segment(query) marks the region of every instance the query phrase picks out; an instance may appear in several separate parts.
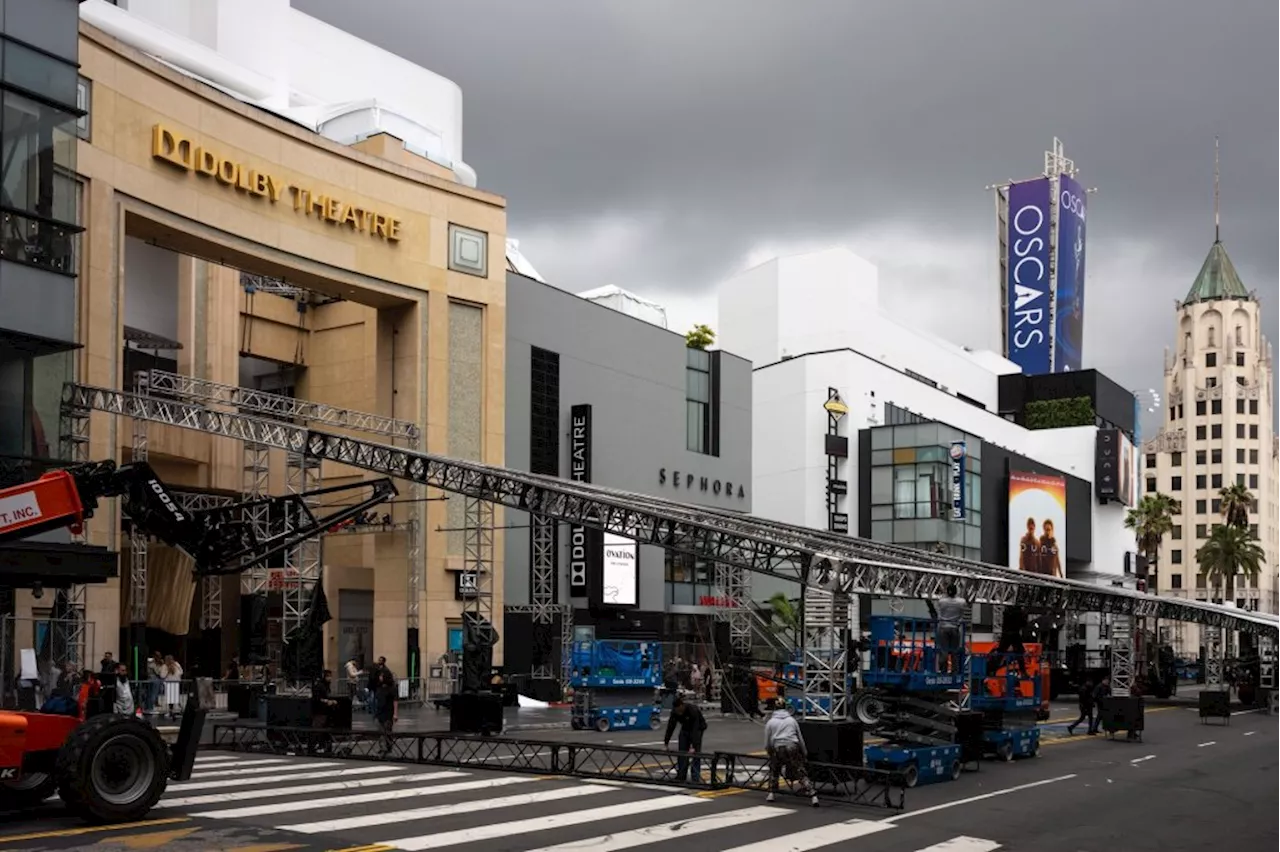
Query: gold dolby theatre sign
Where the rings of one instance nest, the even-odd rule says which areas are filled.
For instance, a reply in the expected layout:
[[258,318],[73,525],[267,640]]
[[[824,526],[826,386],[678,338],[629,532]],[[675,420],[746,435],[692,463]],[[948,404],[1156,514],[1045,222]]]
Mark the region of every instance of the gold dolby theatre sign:
[[191,140],[158,124],[152,128],[152,157],[251,196],[268,199],[271,204],[279,203],[287,192],[294,210],[328,223],[392,243],[400,242],[402,222],[397,218],[344,202],[330,196],[288,183],[275,175],[251,168],[242,163],[226,158],[209,148],[195,145]]

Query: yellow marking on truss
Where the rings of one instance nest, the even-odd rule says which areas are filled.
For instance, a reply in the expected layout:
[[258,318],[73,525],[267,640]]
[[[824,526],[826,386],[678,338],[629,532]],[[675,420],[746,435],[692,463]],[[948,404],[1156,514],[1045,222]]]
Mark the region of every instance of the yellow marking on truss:
[[24,841],[77,836],[112,831],[118,831],[164,825],[170,825],[189,822],[190,818],[176,817],[171,818],[141,821],[114,825],[90,826],[18,835],[10,835],[0,836],[0,844],[13,843]]

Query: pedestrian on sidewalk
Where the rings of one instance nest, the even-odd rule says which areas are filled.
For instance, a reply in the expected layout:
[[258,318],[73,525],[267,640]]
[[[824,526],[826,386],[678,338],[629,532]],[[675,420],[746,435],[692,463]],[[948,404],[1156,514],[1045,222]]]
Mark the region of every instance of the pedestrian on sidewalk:
[[128,676],[127,666],[123,663],[118,663],[113,678],[115,679],[112,711],[116,714],[130,716],[135,715],[135,702]]
[[377,672],[377,687],[373,691],[376,697],[376,708],[375,717],[382,733],[380,755],[385,758],[392,751],[393,743],[391,736],[398,717],[398,692],[396,682],[393,675],[384,665]]
[[776,699],[770,699],[766,705],[772,713],[765,725],[765,745],[769,763],[769,790],[766,801],[771,802],[775,801],[780,776],[785,775],[789,781],[797,785],[800,791],[811,796],[811,804],[815,807],[820,806],[815,787],[807,774],[807,748],[797,721],[788,710],[780,707]]
[[700,783],[701,760],[695,756],[692,760],[692,778],[689,777],[690,759],[686,755],[692,754],[697,755],[701,753],[704,733],[708,727],[701,710],[678,695],[674,700],[664,739],[664,748],[670,749],[670,741],[677,725],[679,725],[677,769],[676,780],[682,782],[690,779],[694,783]]
[[1079,717],[1072,723],[1067,726],[1068,735],[1074,735],[1074,729],[1087,720],[1087,731],[1092,734],[1094,726],[1094,699],[1093,692],[1094,686],[1091,680],[1086,678],[1078,694],[1078,704],[1080,711]]

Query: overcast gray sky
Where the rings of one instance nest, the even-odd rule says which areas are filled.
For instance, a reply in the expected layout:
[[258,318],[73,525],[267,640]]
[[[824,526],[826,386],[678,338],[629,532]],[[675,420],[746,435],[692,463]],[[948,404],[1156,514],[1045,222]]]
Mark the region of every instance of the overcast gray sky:
[[1222,136],[1222,237],[1245,283],[1263,295],[1269,338],[1277,338],[1277,3],[1273,0],[1074,0],[1062,4],[1019,0],[803,0],[631,0],[360,0],[293,0],[295,6],[456,81],[464,93],[465,160],[478,170],[480,186],[508,197],[510,234],[548,281],[575,292],[612,283],[667,303],[675,328],[715,319],[714,289],[724,278],[772,254],[842,244],[879,265],[888,307],[959,343],[1000,348],[993,201],[986,184],[1036,175],[1053,136],[1062,137],[1092,195],[1088,236],[1085,360],[1130,387],[1162,386],[1161,350],[1173,337],[1173,301],[1184,296],[1212,243],[1212,139]]

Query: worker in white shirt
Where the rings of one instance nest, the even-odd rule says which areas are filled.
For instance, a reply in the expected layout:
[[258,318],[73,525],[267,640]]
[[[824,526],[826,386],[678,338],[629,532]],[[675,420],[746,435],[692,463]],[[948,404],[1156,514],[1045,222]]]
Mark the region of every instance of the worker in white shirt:
[[807,768],[807,749],[798,722],[788,710],[780,707],[776,699],[770,699],[767,706],[773,711],[765,726],[765,745],[769,760],[769,792],[766,800],[771,803],[775,800],[780,776],[784,774],[804,792],[811,796],[811,803],[816,808],[819,804],[816,789],[808,777]]

